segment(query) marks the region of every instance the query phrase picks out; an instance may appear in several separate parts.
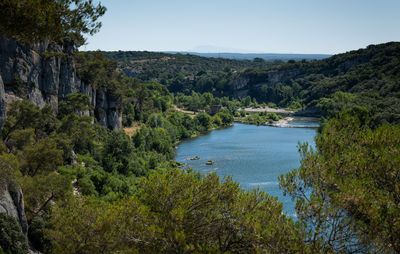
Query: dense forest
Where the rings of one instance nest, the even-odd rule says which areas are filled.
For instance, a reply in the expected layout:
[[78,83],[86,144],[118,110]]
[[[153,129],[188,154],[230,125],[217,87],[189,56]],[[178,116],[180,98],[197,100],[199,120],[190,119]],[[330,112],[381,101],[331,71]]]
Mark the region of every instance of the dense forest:
[[153,52],[119,51],[117,52],[103,52],[106,58],[117,61],[119,67],[128,77],[135,77],[143,81],[156,81],[167,86],[171,92],[183,92],[189,95],[192,91],[201,92],[213,92],[213,94],[221,96],[227,95],[228,96],[232,94],[230,81],[237,77],[237,72],[246,68],[274,66],[284,62],[280,60],[270,61],[266,61],[260,58],[256,58],[253,60],[237,60],[221,58],[210,58],[187,54],[172,54]]
[[296,109],[313,108],[318,106],[325,116],[331,116],[333,112],[337,113],[345,105],[357,105],[368,111],[379,122],[385,121],[394,122],[400,121],[400,93],[400,86],[399,82],[400,74],[400,43],[392,42],[386,44],[372,45],[366,48],[336,55],[326,59],[309,61],[305,60],[297,61],[291,60],[285,63],[281,61],[268,62],[257,58],[252,61],[229,60],[220,58],[207,58],[196,56],[146,52],[104,52],[106,57],[117,61],[121,69],[126,73],[130,73],[134,70],[135,76],[143,81],[155,80],[167,86],[170,91],[174,93],[181,92],[189,96],[193,91],[201,93],[208,92],[219,98],[225,96],[238,99],[250,96],[260,103],[273,103],[281,107]]
[[[129,53],[75,52],[73,58],[79,78],[84,82],[109,90],[121,98],[123,130],[111,130],[100,124],[93,115],[88,96],[80,93],[69,94],[59,105],[57,111],[49,104],[41,107],[22,99],[9,103],[5,123],[1,131],[0,152],[0,193],[22,189],[28,226],[26,235],[15,217],[0,212],[0,253],[27,253],[29,249],[50,253],[400,253],[400,179],[399,73],[399,43],[386,43],[316,61],[280,62],[269,63],[258,59],[251,61],[239,61],[176,55],[174,60],[160,53],[135,53],[138,59],[131,61]],[[247,116],[240,108],[257,106],[261,102],[296,108],[318,107],[325,114],[314,149],[306,144],[300,144],[301,167],[279,178],[281,188],[296,201],[297,220],[286,216],[278,199],[258,190],[245,191],[229,177],[220,180],[215,173],[204,175],[192,170],[182,170],[173,158],[177,141],[231,125],[236,117],[245,117],[253,123],[280,119],[278,115],[265,113]],[[50,39],[61,44],[65,36],[79,44],[84,42],[83,35],[96,33],[101,24],[96,20],[106,11],[102,5],[94,6],[91,1],[39,1],[7,0],[0,3],[0,34],[20,43]],[[235,95],[233,85],[237,79],[247,81],[246,86],[234,88],[249,91],[242,97]],[[147,68],[133,79],[122,70],[130,66]],[[25,22],[29,27],[14,26],[16,19]],[[210,113],[212,106],[220,106],[219,113]],[[273,79],[275,73],[286,73],[279,79]],[[174,83],[178,77],[191,82]],[[46,19],[53,21],[50,28]],[[164,62],[177,61],[171,65]]]

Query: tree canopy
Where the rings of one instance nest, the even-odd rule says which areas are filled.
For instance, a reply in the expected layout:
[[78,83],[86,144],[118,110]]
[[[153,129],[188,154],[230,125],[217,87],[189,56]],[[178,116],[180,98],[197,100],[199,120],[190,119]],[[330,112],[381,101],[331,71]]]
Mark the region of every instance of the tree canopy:
[[67,37],[71,39],[78,45],[84,44],[84,34],[92,35],[98,31],[102,24],[97,20],[105,13],[106,8],[100,4],[95,5],[93,0],[2,0],[0,3],[0,34],[6,37],[16,39],[22,42],[40,42],[47,39],[52,40],[59,41]]
[[306,224],[309,235],[307,241],[317,250],[325,252],[346,253],[398,253],[400,249],[399,241],[400,223],[400,186],[399,182],[400,170],[400,125],[391,125],[385,124],[375,128],[370,128],[354,114],[342,113],[337,118],[333,118],[325,124],[322,131],[316,138],[317,151],[304,144],[299,147],[302,158],[301,167],[280,178],[280,183],[286,193],[296,200],[296,208],[299,219]]

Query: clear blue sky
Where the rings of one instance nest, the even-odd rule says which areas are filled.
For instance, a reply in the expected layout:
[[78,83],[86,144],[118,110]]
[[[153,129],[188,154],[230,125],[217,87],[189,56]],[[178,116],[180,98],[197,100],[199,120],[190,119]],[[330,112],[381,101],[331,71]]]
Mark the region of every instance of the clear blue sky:
[[400,41],[400,0],[104,0],[100,2],[107,7],[108,11],[101,19],[103,26],[100,32],[88,39],[88,45],[81,47],[82,50],[119,50],[182,51],[193,50],[223,52],[223,51],[277,53],[340,53],[374,44],[392,41]]

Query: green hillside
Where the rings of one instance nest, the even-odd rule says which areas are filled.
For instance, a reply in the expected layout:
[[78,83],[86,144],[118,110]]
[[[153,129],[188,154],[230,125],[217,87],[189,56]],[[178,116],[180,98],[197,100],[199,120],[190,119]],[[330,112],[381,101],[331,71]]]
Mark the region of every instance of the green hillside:
[[[340,111],[340,104],[355,104],[362,106],[380,121],[386,121],[395,122],[399,121],[400,73],[400,43],[392,42],[384,44],[371,45],[366,48],[335,55],[326,59],[307,61],[289,61],[285,63],[281,61],[267,62],[261,59],[247,60],[230,60],[218,58],[206,58],[197,56],[148,52],[103,52],[106,57],[117,61],[121,70],[127,75],[136,77],[143,81],[155,80],[167,86],[170,91],[175,93],[180,92],[189,95],[194,91],[202,93],[209,92],[218,97],[227,96],[233,98],[240,98],[249,95],[259,102],[274,103],[280,107],[303,108],[312,108],[318,105],[324,115],[328,115]],[[333,98],[336,92],[342,92],[354,94],[350,96],[340,94]]]

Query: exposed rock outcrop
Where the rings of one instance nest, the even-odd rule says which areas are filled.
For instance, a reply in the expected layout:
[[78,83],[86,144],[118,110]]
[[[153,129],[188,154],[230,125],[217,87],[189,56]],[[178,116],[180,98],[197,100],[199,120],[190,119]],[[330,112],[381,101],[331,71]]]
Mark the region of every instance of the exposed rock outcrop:
[[4,86],[1,75],[0,76],[0,130],[4,124],[6,116],[6,102],[5,95]]
[[21,189],[18,185],[10,183],[6,184],[1,180],[0,189],[0,213],[5,213],[10,216],[14,217],[21,227],[23,233],[26,235],[28,231],[28,225],[27,220],[25,214],[23,196]]
[[300,77],[302,74],[303,76],[305,72],[304,68],[293,68],[291,69],[285,69],[276,71],[272,71],[268,72],[268,77],[267,81],[269,85],[274,85],[278,83],[283,83],[286,81]]
[[235,79],[230,82],[229,85],[233,87],[233,90],[239,90],[247,86],[249,82],[249,79],[247,78],[239,77]]
[[[75,93],[82,93],[88,96],[94,112],[89,112],[90,115],[96,116],[101,124],[111,129],[120,129],[122,120],[121,98],[113,95],[112,91],[104,91],[96,88],[80,80],[77,74],[75,63],[73,57],[73,46],[71,42],[67,41],[62,45],[46,42],[30,45],[23,45],[13,40],[6,39],[0,36],[0,72],[3,79],[5,91],[6,95],[15,96],[26,99],[42,108],[46,104],[51,104],[57,112],[59,101],[65,99],[68,94]],[[0,109],[0,117],[4,115],[3,102]],[[4,94],[0,86],[0,95]]]

